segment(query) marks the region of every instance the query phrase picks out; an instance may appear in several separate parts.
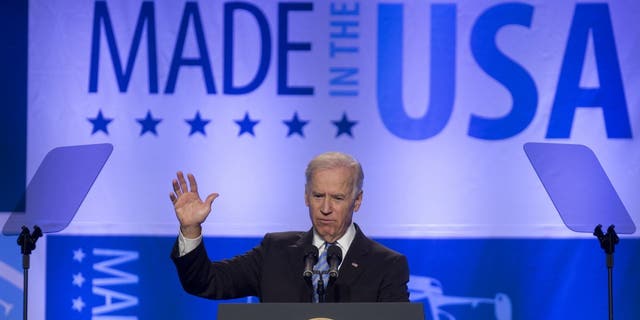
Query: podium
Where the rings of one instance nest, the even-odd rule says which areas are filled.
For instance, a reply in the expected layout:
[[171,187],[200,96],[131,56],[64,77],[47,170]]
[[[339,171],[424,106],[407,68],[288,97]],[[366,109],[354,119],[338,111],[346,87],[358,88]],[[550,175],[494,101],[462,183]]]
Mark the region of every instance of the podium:
[[387,320],[392,319],[415,320],[424,320],[423,305],[418,303],[308,303],[259,303],[257,304],[222,304],[218,305],[218,320]]

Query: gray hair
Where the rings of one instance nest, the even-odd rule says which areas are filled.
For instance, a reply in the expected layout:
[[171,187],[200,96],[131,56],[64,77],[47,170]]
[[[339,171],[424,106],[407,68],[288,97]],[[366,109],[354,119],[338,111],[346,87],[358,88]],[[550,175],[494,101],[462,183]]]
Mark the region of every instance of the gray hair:
[[347,154],[339,152],[328,152],[315,156],[309,163],[305,172],[306,179],[305,188],[305,192],[308,192],[313,175],[317,170],[341,168],[347,168],[352,170],[353,176],[353,181],[351,182],[352,192],[352,196],[354,197],[362,190],[364,175],[361,165],[355,158]]

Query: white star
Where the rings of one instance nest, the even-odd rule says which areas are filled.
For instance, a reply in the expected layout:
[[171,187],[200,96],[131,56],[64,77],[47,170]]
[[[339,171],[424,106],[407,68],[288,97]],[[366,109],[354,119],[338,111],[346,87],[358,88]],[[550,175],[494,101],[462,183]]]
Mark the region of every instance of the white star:
[[81,263],[85,256],[85,254],[81,248],[78,249],[73,251],[73,259]]
[[81,312],[82,310],[85,306],[85,304],[80,295],[76,299],[72,299],[72,309],[77,310],[75,311]]
[[82,274],[81,272],[78,273],[73,275],[73,282],[72,280],[73,285],[75,285],[79,287],[82,287],[83,283],[84,283],[85,279]]

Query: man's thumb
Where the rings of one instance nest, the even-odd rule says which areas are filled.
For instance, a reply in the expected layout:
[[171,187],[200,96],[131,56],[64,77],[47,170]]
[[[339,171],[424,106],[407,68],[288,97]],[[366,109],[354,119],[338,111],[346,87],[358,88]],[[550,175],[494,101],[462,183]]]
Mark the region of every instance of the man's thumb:
[[209,207],[213,204],[211,203],[220,195],[217,193],[213,193],[209,195],[208,195],[206,199],[205,198],[205,202]]

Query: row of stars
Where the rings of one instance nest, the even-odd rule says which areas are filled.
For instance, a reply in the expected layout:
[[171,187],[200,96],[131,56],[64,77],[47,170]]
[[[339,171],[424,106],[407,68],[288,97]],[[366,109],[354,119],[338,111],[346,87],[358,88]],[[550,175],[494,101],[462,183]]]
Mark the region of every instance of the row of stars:
[[[148,133],[158,136],[157,128],[163,119],[153,117],[151,111],[147,111],[145,118],[137,118],[136,120],[141,126],[140,137]],[[304,138],[303,128],[311,121],[300,119],[296,111],[291,119],[282,121],[288,129],[287,137],[298,135]],[[93,126],[91,135],[93,135],[99,132],[109,135],[108,127],[114,119],[104,116],[101,109],[95,118],[86,118]],[[211,120],[202,118],[198,110],[193,119],[185,119],[185,121],[190,127],[189,136],[199,133],[206,137],[205,128]],[[233,120],[239,127],[238,137],[244,135],[245,133],[255,137],[254,127],[261,121],[252,119],[247,111],[243,119]],[[332,121],[337,129],[336,138],[342,135],[347,135],[353,138],[352,129],[357,123],[357,121],[350,121],[345,112],[340,120]]]
[[[79,297],[72,299],[72,309],[78,311],[76,312],[81,312],[86,305],[81,296],[77,296]],[[83,284],[86,280],[83,276],[81,272],[72,275],[73,279],[72,284],[80,288],[81,288]],[[83,248],[78,249],[73,251],[73,260],[77,261],[81,264],[86,255],[82,249]]]

